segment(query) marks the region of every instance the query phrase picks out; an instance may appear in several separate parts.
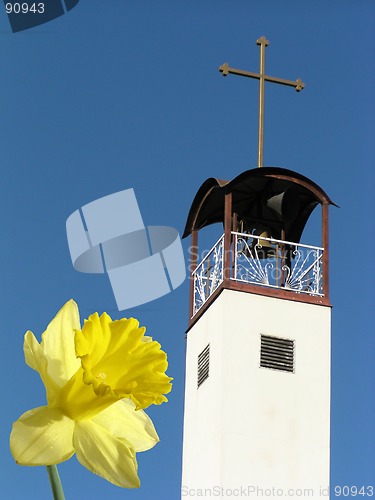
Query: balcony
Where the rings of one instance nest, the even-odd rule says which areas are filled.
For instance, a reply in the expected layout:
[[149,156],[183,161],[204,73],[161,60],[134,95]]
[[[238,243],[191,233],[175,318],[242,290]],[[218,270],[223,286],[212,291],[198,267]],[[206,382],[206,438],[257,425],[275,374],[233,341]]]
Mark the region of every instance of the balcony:
[[223,234],[192,273],[193,285],[193,318],[226,278],[231,282],[242,283],[297,293],[308,296],[324,297],[322,281],[323,248],[242,233],[232,231],[230,249],[226,260],[224,256],[224,236]]

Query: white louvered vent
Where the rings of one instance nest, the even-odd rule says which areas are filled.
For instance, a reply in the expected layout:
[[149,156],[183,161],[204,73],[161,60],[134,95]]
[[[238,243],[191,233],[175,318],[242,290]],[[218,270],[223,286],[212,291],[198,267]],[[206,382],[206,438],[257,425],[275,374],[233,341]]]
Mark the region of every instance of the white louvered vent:
[[282,371],[290,372],[294,373],[294,340],[292,340],[276,337],[265,335],[261,335],[261,343],[260,366],[266,368]]
[[208,344],[206,348],[198,355],[198,360],[197,385],[198,389],[202,383],[208,378],[209,374],[209,370],[210,350],[210,345]]

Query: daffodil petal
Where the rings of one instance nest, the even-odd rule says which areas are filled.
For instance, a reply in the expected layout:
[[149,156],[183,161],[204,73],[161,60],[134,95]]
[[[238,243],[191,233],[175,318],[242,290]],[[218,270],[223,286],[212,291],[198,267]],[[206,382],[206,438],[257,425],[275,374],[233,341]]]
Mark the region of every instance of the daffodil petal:
[[42,348],[31,331],[27,331],[24,338],[24,349],[25,361],[27,365],[38,372],[46,388],[47,399],[49,403],[54,403],[57,394],[58,388],[54,382],[49,376],[47,371],[48,365],[48,361],[44,353]]
[[31,331],[27,331],[24,337],[24,349],[25,361],[28,366],[40,373],[46,372],[47,364],[47,359],[42,348],[32,332]]
[[52,409],[45,406],[36,408],[25,413],[13,424],[10,440],[10,447],[12,455],[18,464],[31,466],[36,465],[51,465],[59,463],[68,459],[74,454],[73,441],[74,421],[63,415],[61,411],[57,409]]
[[118,486],[126,488],[135,488],[140,486],[140,482],[137,473],[137,463],[134,450],[126,440],[117,438],[101,426],[89,420],[76,422],[73,441],[76,452],[76,456],[80,463],[92,472],[102,477],[108,481]]
[[136,410],[135,404],[129,399],[123,399],[114,404],[98,414],[91,421],[105,428],[108,432],[121,439],[125,439],[131,443],[136,452],[146,451],[156,445],[159,439],[153,424],[151,420],[143,410]]
[[80,367],[80,360],[76,357],[74,341],[75,330],[80,329],[80,322],[78,308],[77,304],[73,300],[69,300],[60,310],[42,335],[42,341],[41,346],[48,360],[48,374],[60,388],[69,380]]

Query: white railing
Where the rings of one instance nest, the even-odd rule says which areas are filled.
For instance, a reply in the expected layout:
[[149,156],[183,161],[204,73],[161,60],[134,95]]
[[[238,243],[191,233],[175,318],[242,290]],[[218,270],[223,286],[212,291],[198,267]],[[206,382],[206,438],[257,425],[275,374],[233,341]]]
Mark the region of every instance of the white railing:
[[272,287],[280,288],[310,295],[323,296],[322,285],[322,264],[323,248],[258,236],[234,232],[234,263],[232,279],[236,281]]
[[[242,233],[232,232],[232,238],[230,252],[230,269],[226,271],[231,280],[238,282],[246,283],[292,291],[313,296],[323,296],[322,283],[322,264],[323,248]],[[223,280],[224,276],[223,260],[224,254],[224,234],[221,237],[204,258],[193,272],[194,288],[193,317],[218,287]]]
[[223,260],[224,240],[224,236],[223,234],[193,272],[194,286],[193,317],[218,287],[223,280]]

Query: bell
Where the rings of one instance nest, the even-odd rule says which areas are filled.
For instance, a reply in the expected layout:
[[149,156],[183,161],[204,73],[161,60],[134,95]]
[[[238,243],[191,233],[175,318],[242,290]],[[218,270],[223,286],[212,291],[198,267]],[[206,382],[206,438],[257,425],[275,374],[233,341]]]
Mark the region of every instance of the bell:
[[250,245],[250,249],[253,256],[259,259],[265,259],[270,257],[274,257],[276,253],[276,249],[274,244],[270,241],[262,238],[271,238],[270,231],[266,228],[262,227],[254,230],[252,234],[255,236],[259,236],[259,238],[253,238],[252,242]]

